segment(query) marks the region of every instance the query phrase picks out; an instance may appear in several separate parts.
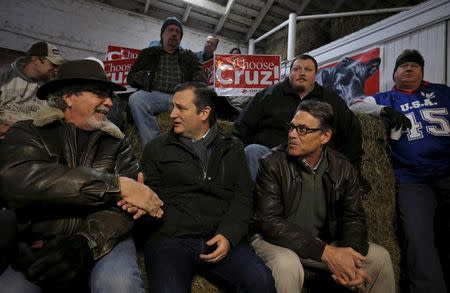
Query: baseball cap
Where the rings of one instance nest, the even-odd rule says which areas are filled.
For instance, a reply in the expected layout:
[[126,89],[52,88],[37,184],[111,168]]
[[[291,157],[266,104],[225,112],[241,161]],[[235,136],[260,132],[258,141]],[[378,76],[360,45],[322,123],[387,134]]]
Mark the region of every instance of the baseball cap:
[[41,41],[34,44],[31,47],[27,52],[27,55],[32,56],[43,57],[47,58],[50,62],[56,65],[62,65],[65,61],[62,57],[58,48],[55,46],[49,43]]

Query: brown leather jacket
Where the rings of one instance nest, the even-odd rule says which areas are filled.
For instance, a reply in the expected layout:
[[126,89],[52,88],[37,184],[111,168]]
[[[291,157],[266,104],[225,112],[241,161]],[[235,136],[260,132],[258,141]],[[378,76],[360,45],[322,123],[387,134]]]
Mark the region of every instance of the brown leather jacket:
[[93,258],[97,259],[109,252],[120,238],[128,234],[133,226],[133,222],[128,215],[116,207],[120,189],[117,177],[125,176],[136,178],[139,166],[126,139],[121,131],[111,123],[90,135],[86,150],[81,154],[80,163],[77,163],[76,127],[72,124],[65,122],[63,112],[54,108],[47,108],[39,113],[34,121],[29,120],[17,122],[9,130],[0,148],[0,181],[1,193],[8,206],[16,210],[20,227],[24,228],[21,232],[22,241],[46,240],[58,235],[80,234],[88,238]]
[[327,204],[327,213],[326,222],[319,234],[319,239],[304,231],[297,225],[288,221],[288,211],[294,200],[294,196],[301,196],[301,174],[299,170],[298,159],[287,155],[285,144],[273,149],[271,153],[264,158],[260,160],[260,170],[257,179],[256,212],[257,220],[264,238],[268,241],[277,245],[291,249],[302,258],[311,258],[320,262],[325,244],[333,242],[342,247],[350,247],[366,256],[368,248],[365,215],[361,203],[361,199],[357,173],[345,156],[329,148],[328,149],[329,166],[323,177],[323,181]]

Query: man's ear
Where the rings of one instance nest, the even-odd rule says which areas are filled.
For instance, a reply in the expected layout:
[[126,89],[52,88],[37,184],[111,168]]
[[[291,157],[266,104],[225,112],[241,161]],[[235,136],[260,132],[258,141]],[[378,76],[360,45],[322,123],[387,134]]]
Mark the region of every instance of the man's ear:
[[202,121],[207,121],[209,118],[209,116],[211,112],[211,107],[209,106],[205,106],[200,113]]
[[73,103],[73,99],[74,95],[71,95],[67,94],[63,96],[63,98],[65,102],[69,108],[72,107]]
[[321,144],[323,145],[327,144],[330,140],[332,136],[332,130],[330,129],[326,130],[325,129],[322,133],[321,138]]

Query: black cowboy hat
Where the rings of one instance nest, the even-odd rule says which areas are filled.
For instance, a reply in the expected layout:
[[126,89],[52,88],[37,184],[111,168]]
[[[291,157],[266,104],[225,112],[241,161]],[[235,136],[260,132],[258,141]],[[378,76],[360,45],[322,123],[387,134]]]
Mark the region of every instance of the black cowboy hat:
[[91,83],[103,85],[107,87],[112,91],[125,91],[126,88],[118,84],[109,81],[104,70],[98,62],[91,60],[82,59],[84,60],[79,60],[69,61],[60,66],[55,79],[42,85],[38,90],[36,96],[40,99],[45,100],[48,95],[68,85],[83,83]]

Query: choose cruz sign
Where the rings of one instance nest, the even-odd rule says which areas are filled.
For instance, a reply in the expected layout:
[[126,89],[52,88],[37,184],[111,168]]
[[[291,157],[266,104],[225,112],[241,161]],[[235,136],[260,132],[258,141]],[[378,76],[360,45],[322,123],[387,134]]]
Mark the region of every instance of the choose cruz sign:
[[247,55],[215,54],[214,63],[214,86],[216,91],[219,96],[252,96],[261,90],[274,84],[280,81],[280,55]]
[[127,77],[128,73],[135,61],[141,50],[123,47],[115,46],[108,46],[108,50],[106,58],[104,62],[105,67],[105,71],[110,81],[117,83],[124,86],[127,86]]

